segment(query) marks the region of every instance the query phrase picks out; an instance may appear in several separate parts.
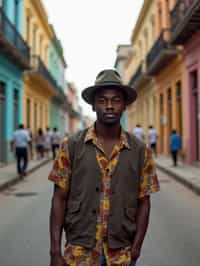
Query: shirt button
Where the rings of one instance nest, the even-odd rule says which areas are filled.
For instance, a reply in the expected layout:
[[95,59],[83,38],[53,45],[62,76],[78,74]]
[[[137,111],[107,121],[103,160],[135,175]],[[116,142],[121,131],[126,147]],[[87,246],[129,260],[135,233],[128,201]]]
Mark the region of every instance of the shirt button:
[[99,192],[100,191],[99,187],[96,187],[96,192]]

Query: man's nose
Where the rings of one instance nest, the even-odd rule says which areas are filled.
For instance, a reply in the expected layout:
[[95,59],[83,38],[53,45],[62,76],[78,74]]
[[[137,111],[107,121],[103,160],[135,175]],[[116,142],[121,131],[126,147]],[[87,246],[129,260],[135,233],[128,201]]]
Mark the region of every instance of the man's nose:
[[113,107],[112,101],[110,100],[108,100],[106,106],[107,109],[112,109]]

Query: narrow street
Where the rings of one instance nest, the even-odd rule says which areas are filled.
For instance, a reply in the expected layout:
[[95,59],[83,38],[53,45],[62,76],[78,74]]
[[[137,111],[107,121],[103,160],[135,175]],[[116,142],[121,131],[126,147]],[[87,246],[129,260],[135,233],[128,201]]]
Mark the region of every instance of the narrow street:
[[[49,241],[48,224],[50,203],[51,201],[52,187],[51,183],[47,181],[47,176],[52,164],[48,164],[31,175],[26,179],[20,183],[0,193],[0,206],[1,212],[0,235],[0,266],[45,266],[49,265]],[[138,262],[137,266],[199,266],[200,256],[199,248],[200,244],[200,198],[192,192],[176,182],[163,173],[159,172],[159,176],[161,184],[161,192],[152,196],[152,201],[151,224],[145,242],[141,258]]]

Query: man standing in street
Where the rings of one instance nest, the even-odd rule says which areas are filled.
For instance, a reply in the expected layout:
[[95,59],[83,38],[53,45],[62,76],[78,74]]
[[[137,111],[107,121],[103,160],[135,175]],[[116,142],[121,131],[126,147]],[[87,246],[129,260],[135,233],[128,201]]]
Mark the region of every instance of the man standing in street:
[[152,150],[153,151],[155,156],[157,156],[157,131],[153,126],[149,126],[148,135],[148,139],[149,145]]
[[57,129],[57,127],[55,127],[54,129],[53,127],[53,132],[51,136],[51,143],[52,147],[53,161],[56,157],[56,153],[59,148],[61,140],[60,134]]
[[[98,266],[115,265],[134,266],[140,255],[149,221],[150,207],[150,194],[159,191],[159,186],[151,151],[146,145],[131,134],[123,130],[120,124],[120,120],[123,112],[127,106],[135,101],[137,96],[136,91],[130,87],[123,85],[119,73],[111,69],[100,72],[97,76],[95,85],[83,90],[82,95],[83,99],[91,105],[97,116],[95,124],[91,127],[66,138],[62,143],[48,179],[54,182],[54,188],[50,218],[50,242],[51,266],[78,265]],[[62,253],[61,242],[63,229],[65,230],[67,241],[63,257]]]
[[181,148],[181,138],[176,132],[176,130],[172,130],[172,132],[170,138],[170,149],[173,162],[173,166],[176,167],[177,165],[177,161],[178,153]]
[[[28,146],[31,140],[28,131],[25,129],[23,124],[20,124],[18,129],[14,132],[13,136],[13,140],[11,142],[11,147],[12,151],[15,149],[16,160],[17,164],[17,171],[20,176],[24,176],[26,175],[26,171],[28,164]],[[23,160],[23,164],[22,166],[22,162]]]

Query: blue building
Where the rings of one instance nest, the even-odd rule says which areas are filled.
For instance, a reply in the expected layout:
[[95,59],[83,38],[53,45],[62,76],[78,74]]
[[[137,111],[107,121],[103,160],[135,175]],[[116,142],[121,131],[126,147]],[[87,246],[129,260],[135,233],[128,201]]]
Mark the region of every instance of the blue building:
[[22,87],[23,81],[22,79],[24,70],[29,69],[29,48],[22,38],[23,24],[23,0],[0,0],[0,163],[6,163],[13,160],[13,155],[10,151],[10,142],[12,138],[13,132],[19,123],[22,122]]

